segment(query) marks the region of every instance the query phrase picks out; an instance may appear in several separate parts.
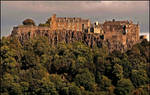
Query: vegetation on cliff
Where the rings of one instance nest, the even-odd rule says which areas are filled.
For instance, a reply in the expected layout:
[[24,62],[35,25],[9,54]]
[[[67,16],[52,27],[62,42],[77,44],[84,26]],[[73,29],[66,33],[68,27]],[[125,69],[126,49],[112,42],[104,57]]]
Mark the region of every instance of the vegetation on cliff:
[[1,84],[0,93],[3,95],[149,95],[150,93],[150,65],[149,52],[150,54],[149,47],[150,43],[145,40],[140,43],[135,45],[132,49],[126,52],[122,53],[118,51],[114,51],[111,53],[108,52],[108,48],[104,46],[100,48],[96,47],[91,48],[88,46],[80,42],[74,42],[69,44],[63,43],[59,43],[55,46],[51,46],[51,45],[47,37],[37,37],[33,39],[25,40],[24,42],[20,42],[17,37],[3,37],[1,40],[1,55],[0,72]]
[[35,26],[35,22],[31,19],[27,19],[22,22],[24,26],[25,25],[31,25]]

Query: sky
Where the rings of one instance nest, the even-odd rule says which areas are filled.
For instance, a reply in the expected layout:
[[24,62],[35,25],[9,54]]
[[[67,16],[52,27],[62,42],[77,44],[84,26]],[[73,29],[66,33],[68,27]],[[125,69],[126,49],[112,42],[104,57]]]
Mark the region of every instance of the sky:
[[101,23],[102,23],[106,20],[110,20],[114,19],[119,20],[131,20],[135,23],[139,23],[139,24],[141,28],[141,33],[148,33],[149,31],[149,6],[148,1],[1,1],[1,36],[6,36],[10,34],[14,26],[16,26],[22,24],[22,21],[28,18],[32,18],[36,23],[38,25],[39,23],[43,23],[50,17],[51,17],[55,12],[58,17],[77,17],[88,18],[93,22],[98,21]]

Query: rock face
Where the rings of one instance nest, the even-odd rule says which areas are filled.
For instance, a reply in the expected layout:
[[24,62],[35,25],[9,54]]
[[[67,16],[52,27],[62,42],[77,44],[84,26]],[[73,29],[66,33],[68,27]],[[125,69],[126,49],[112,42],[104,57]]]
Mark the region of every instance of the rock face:
[[17,26],[19,27],[14,27],[14,28],[11,35],[12,36],[18,37],[21,42],[40,35],[41,36],[47,36],[49,40],[51,45],[58,45],[56,44],[60,42],[71,43],[75,41],[79,41],[89,46],[90,47],[98,46],[99,48],[103,46],[101,45],[105,45],[104,44],[108,46],[110,52],[114,50],[118,50],[123,52],[124,51],[128,48],[130,48],[135,44],[133,43],[123,43],[120,39],[120,41],[117,40],[105,39],[101,36],[103,35],[92,33],[88,33],[80,31],[64,30],[52,30],[48,27],[31,26]]
[[47,36],[50,42],[50,44],[55,45],[60,42],[71,43],[75,41],[79,41],[84,43],[89,46],[92,47],[95,45],[98,45],[96,46],[101,47],[102,43],[103,40],[99,37],[101,36],[97,34],[98,35],[91,33],[93,34],[86,33],[79,31],[63,30],[50,30],[49,28],[45,27],[27,26],[25,27],[14,27],[13,31],[12,32],[11,36],[14,36],[19,37],[20,41],[27,40],[30,38],[36,37],[38,35],[43,36]]

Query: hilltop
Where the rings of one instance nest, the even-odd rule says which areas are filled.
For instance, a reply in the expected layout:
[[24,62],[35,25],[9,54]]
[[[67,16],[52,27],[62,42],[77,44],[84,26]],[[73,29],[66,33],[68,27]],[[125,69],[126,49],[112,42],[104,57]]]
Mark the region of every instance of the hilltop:
[[102,45],[106,45],[109,47],[109,51],[111,52],[114,50],[118,50],[122,52],[127,50],[128,49],[132,48],[133,45],[140,42],[141,40],[146,39],[146,36],[141,37],[139,36],[140,30],[140,26],[137,24],[133,24],[133,22],[131,21],[115,21],[115,19],[114,19],[111,21],[107,21],[102,24],[101,24],[98,22],[91,24],[90,20],[88,19],[75,18],[58,17],[57,18],[55,14],[47,20],[44,24],[39,24],[39,26],[35,26],[35,24],[33,20],[32,19],[28,19],[23,21],[23,25],[19,25],[19,26],[13,28],[11,35],[12,36],[19,37],[20,41],[26,40],[30,38],[33,38],[37,36],[47,36],[49,39],[50,44],[55,45],[60,42],[70,43],[75,41],[79,41],[82,42],[90,47],[92,47],[96,46],[101,47]]

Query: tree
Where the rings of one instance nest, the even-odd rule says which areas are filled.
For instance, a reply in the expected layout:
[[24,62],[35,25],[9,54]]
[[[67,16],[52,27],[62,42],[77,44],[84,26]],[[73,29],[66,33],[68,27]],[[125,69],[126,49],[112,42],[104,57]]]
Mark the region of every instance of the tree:
[[114,93],[117,95],[130,95],[131,91],[133,90],[133,86],[132,82],[128,79],[122,79],[120,80],[119,80],[116,86]]
[[22,90],[22,91],[24,94],[28,94],[29,87],[29,83],[24,81],[20,82],[20,83]]
[[69,95],[81,95],[81,93],[80,89],[76,86],[72,85],[74,86],[69,87]]
[[150,89],[149,88],[150,86],[149,85],[145,85],[143,86],[138,88],[132,91],[133,95],[149,95],[150,93]]
[[131,80],[133,84],[135,87],[140,87],[138,86],[144,85],[149,83],[149,79],[147,75],[145,70],[132,70],[131,76]]
[[44,24],[40,23],[39,26],[44,27],[49,27],[49,24],[45,23],[47,24]]
[[13,83],[14,82],[14,78],[11,74],[7,73],[5,73],[2,78],[1,81],[1,87],[0,91],[1,93],[8,92],[9,93],[8,89],[10,88],[12,82]]
[[23,21],[23,25],[31,25],[35,26],[35,22],[31,19],[27,19]]
[[100,81],[99,85],[103,90],[108,91],[110,86],[112,85],[111,82],[111,80],[105,76],[103,75]]
[[125,58],[121,60],[121,64],[123,68],[123,74],[125,78],[129,78],[131,74],[132,66],[132,64],[127,60],[129,59]]
[[44,95],[58,95],[58,92],[57,92],[55,87],[54,84],[47,79],[45,78],[43,78],[40,83],[39,88],[37,90],[37,94]]
[[2,58],[0,66],[1,66],[1,68],[5,71],[3,72],[17,73],[15,70],[18,69],[16,67],[20,64],[17,63],[15,58],[16,54],[15,50],[10,48],[9,46],[5,45],[1,47],[1,58],[0,56],[1,60]]
[[32,52],[26,51],[24,54],[24,55],[21,60],[22,60],[22,69],[26,69],[24,70],[35,67],[38,62],[38,59],[36,55]]
[[49,18],[46,22],[46,24],[50,24],[51,20],[51,18]]
[[9,89],[10,91],[9,90],[9,95],[21,95],[22,94],[22,90],[20,84],[18,83],[11,83],[11,85]]
[[22,94],[22,90],[20,84],[18,83],[16,83],[16,81],[15,77],[8,73],[5,73],[2,80],[1,81],[1,87],[0,92],[3,93],[9,93],[9,95],[18,95]]
[[60,95],[69,95],[69,87],[63,87],[61,90]]
[[[130,50],[126,52],[122,53],[118,51],[113,51],[113,53],[109,53],[106,46],[105,48],[102,44],[101,48],[96,46],[91,48],[85,45],[81,42],[65,43],[63,42],[59,43],[55,46],[51,46],[51,41],[47,37],[41,36],[37,36],[33,38],[29,38],[29,40],[22,40],[18,37],[13,37],[3,37],[0,41],[1,46],[0,67],[0,72],[1,84],[0,93],[3,95],[64,95],[115,95],[130,95],[134,94],[139,95],[149,95],[150,89],[149,91],[150,85],[149,86],[150,77],[150,73],[149,50],[149,42],[145,41],[141,43],[137,44]],[[133,84],[136,87],[133,90]]]
[[123,69],[121,65],[117,64],[116,63],[113,67],[113,69],[114,69],[112,73],[113,73],[114,77],[113,76],[114,79],[113,80],[115,85],[117,81],[122,79],[123,77]]
[[78,87],[79,86],[83,86],[85,89],[90,91],[94,89],[93,86],[94,88],[95,80],[94,76],[91,72],[90,73],[88,69],[80,69],[82,70],[78,72],[80,73],[75,76],[75,80],[74,80]]
[[35,38],[35,40],[33,40],[33,48],[36,55],[40,56],[44,54],[49,54],[50,48],[48,37],[44,37],[38,36],[40,37]]
[[59,91],[65,86],[65,83],[63,79],[62,79],[60,75],[55,74],[51,74],[50,77],[50,81],[55,84],[53,85],[57,88],[55,89]]

